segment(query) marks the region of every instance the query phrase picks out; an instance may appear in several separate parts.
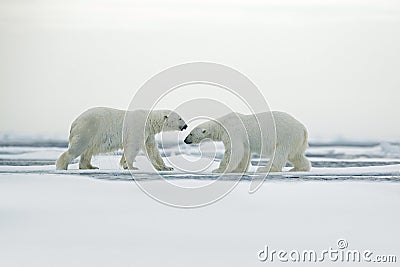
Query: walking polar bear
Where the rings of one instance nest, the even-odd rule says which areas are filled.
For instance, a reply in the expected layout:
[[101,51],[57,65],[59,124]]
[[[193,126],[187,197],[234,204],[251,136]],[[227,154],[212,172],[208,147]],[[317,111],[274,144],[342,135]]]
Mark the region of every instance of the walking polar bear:
[[217,173],[226,172],[245,172],[248,168],[251,158],[251,153],[257,153],[271,158],[269,165],[265,167],[261,167],[256,171],[265,172],[271,171],[278,172],[282,170],[288,160],[293,166],[292,171],[309,171],[311,167],[311,162],[303,155],[308,146],[308,134],[305,126],[287,113],[275,111],[252,115],[245,115],[237,113],[231,113],[214,121],[208,121],[194,128],[184,140],[185,144],[194,144],[199,143],[203,140],[210,139],[214,141],[223,141],[225,148],[225,152],[220,164],[219,168],[213,171]]
[[[71,125],[68,150],[59,157],[56,163],[56,170],[66,170],[70,162],[74,159],[80,156],[79,169],[98,169],[90,164],[92,156],[102,153],[111,152],[123,148],[124,150],[120,163],[125,169],[137,169],[132,165],[135,159],[140,150],[144,150],[147,154],[152,164],[156,170],[163,171],[169,171],[174,169],[166,166],[159,153],[155,139],[155,135],[163,131],[174,131],[183,130],[187,128],[185,121],[175,112],[168,110],[159,110],[153,111],[139,110],[126,112],[122,110],[113,109],[104,107],[98,107],[89,109],[80,115]],[[124,120],[126,114],[125,124]]]

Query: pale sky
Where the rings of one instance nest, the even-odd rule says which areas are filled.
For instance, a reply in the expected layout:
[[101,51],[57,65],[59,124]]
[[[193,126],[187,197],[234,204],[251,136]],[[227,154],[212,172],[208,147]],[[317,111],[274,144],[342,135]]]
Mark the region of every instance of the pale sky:
[[125,109],[136,91],[147,79],[164,69],[182,63],[196,61],[209,61],[233,67],[249,77],[265,95],[272,109],[286,111],[304,123],[309,130],[311,139],[328,138],[339,138],[357,140],[387,140],[400,141],[400,113],[397,108],[400,101],[400,1],[370,0],[349,0],[327,1],[306,0],[178,1],[135,1],[125,0],[55,1],[1,0],[0,8],[0,133],[39,134],[66,137],[73,119],[89,107],[104,106]]

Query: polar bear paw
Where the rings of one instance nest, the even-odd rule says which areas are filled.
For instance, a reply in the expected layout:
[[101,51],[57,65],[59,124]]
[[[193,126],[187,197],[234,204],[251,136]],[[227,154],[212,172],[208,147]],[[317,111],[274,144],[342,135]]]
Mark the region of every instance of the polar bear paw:
[[98,167],[90,165],[90,164],[86,165],[79,165],[79,169],[100,169]]
[[155,166],[156,170],[161,171],[173,171],[174,169],[174,168],[166,166]]
[[310,170],[310,169],[306,167],[304,168],[299,168],[295,167],[291,169],[288,171],[293,172],[306,172]]
[[259,167],[257,170],[257,172],[265,173],[272,172],[281,172],[282,170],[277,168],[273,166],[272,167],[266,166],[268,167]]
[[128,164],[125,164],[121,166],[126,170],[138,170],[138,168],[133,166],[128,166]]
[[222,173],[226,170],[218,168],[216,169],[215,169],[211,172],[214,173]]

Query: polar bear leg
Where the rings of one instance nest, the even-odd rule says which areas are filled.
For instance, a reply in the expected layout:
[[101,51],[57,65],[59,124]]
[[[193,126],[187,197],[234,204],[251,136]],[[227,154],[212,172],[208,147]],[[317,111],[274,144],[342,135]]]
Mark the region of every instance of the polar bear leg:
[[89,140],[84,139],[79,136],[73,136],[70,140],[69,146],[68,150],[61,155],[58,159],[56,163],[56,169],[59,170],[67,170],[68,166],[69,163],[83,153],[87,147],[89,143]]
[[123,153],[120,160],[120,164],[124,169],[128,169],[128,167],[125,156],[125,153]]
[[79,155],[76,156],[70,153],[68,152],[70,151],[66,151],[57,159],[56,164],[56,169],[59,170],[67,170],[68,166],[69,163],[73,160],[79,156]]
[[124,148],[124,156],[127,169],[133,170],[137,170],[139,169],[133,166],[133,162],[134,162],[136,157],[140,150],[140,147],[134,144],[130,145],[129,145]]
[[[234,154],[231,149],[226,149],[218,169],[214,170],[213,169],[213,173],[234,172],[244,172],[246,171],[249,164],[250,158],[250,154],[249,150],[244,143],[235,143],[234,150],[235,148]],[[229,143],[228,145],[225,145],[225,147],[230,147]]]
[[311,164],[309,160],[305,157],[303,153],[300,153],[289,157],[289,161],[294,167],[289,171],[309,171],[311,168]]
[[91,151],[87,150],[83,152],[80,158],[79,167],[79,169],[98,169],[98,167],[92,166],[91,163],[91,159],[93,155]]
[[231,151],[230,149],[226,149],[224,153],[223,158],[221,160],[220,164],[218,168],[212,171],[214,173],[223,173],[226,169],[230,160],[231,155]]
[[171,167],[166,166],[158,150],[157,143],[155,140],[154,136],[149,136],[145,144],[145,149],[148,157],[155,169],[159,171],[171,171],[174,169]]
[[250,160],[251,160],[249,151],[247,154],[246,152],[236,169],[231,172],[234,172],[243,173],[247,171],[248,167],[250,164]]
[[257,170],[257,172],[281,172],[283,167],[285,166],[287,161],[288,161],[288,156],[285,148],[280,146],[277,146],[275,152],[273,160],[267,166],[263,167],[259,167]]

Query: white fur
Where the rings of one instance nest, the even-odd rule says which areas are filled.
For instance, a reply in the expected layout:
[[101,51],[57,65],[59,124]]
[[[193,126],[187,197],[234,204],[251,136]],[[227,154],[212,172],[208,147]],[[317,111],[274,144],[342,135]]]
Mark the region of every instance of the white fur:
[[[218,169],[213,172],[245,172],[248,168],[251,158],[251,153],[258,153],[272,159],[267,167],[259,167],[258,171],[262,172],[266,172],[270,170],[275,172],[281,171],[287,161],[293,164],[291,171],[309,171],[311,167],[310,161],[303,155],[308,146],[308,134],[305,126],[287,113],[276,111],[252,115],[245,115],[237,113],[231,113],[216,120],[206,122],[196,127],[185,139],[185,143],[198,143],[206,139],[210,139],[214,141],[223,141],[225,148],[225,152]],[[275,137],[275,131],[273,126],[275,121],[276,129],[276,140]]]
[[[68,150],[59,157],[56,163],[57,170],[67,169],[69,163],[80,155],[79,169],[91,169],[98,168],[91,165],[91,160],[92,156],[102,153],[110,152],[124,148],[124,153],[120,162],[123,168],[136,169],[133,165],[136,156],[140,150],[144,150],[147,154],[154,167],[158,170],[173,170],[165,165],[158,151],[157,144],[155,140],[155,134],[165,131],[171,131],[182,130],[186,124],[182,118],[174,112],[168,110],[144,111],[146,110],[126,111],[102,107],[98,107],[89,109],[80,115],[71,125]],[[126,114],[126,119],[124,125],[124,118]]]

